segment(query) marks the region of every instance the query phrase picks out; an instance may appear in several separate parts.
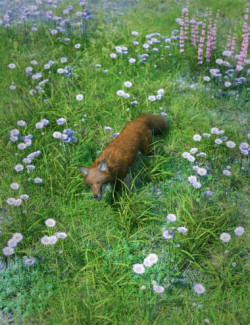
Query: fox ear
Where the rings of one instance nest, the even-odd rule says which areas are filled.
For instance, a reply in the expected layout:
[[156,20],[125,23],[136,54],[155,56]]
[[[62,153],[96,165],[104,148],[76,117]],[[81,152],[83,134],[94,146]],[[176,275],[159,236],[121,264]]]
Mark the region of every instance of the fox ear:
[[107,171],[107,162],[108,161],[104,160],[100,162],[102,163],[99,164],[99,170],[102,171]]
[[88,169],[84,167],[80,166],[77,166],[78,169],[85,177],[88,173]]

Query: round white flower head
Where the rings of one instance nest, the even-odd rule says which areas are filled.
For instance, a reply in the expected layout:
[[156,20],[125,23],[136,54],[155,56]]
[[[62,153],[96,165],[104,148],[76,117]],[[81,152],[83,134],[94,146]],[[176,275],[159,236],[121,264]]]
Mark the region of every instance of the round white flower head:
[[206,290],[203,284],[200,283],[196,283],[193,288],[195,292],[195,293],[200,294],[204,294]]
[[188,152],[183,152],[182,155],[183,158],[187,159],[190,155],[190,153]]
[[58,68],[57,71],[58,74],[62,74],[66,72],[67,70],[63,68]]
[[12,63],[11,63],[7,66],[11,69],[15,69],[16,68],[16,64]]
[[248,150],[249,146],[250,145],[246,142],[242,142],[239,147],[241,150]]
[[111,53],[110,56],[110,58],[114,59],[117,58],[117,54],[115,53]]
[[54,219],[50,218],[46,220],[45,223],[47,227],[54,227],[56,225],[56,221]]
[[229,242],[231,239],[231,235],[228,233],[223,232],[223,233],[220,234],[220,240],[224,242]]
[[67,234],[64,232],[59,232],[55,233],[55,236],[59,239],[63,239],[67,238]]
[[9,256],[13,254],[14,253],[14,249],[11,247],[4,247],[2,250],[4,255],[7,256]]
[[144,260],[143,263],[145,267],[150,267],[158,262],[158,255],[154,253],[149,254]]
[[123,90],[119,90],[115,93],[120,97],[124,96],[125,92]]
[[137,274],[143,274],[145,272],[145,268],[143,264],[137,264],[139,263],[133,265],[133,272]]
[[13,204],[15,206],[20,206],[22,203],[22,201],[19,197],[17,200],[16,198]]
[[142,46],[144,49],[148,49],[149,47],[149,45],[145,43],[145,44],[142,45]]
[[224,85],[227,89],[228,88],[232,85],[231,82],[228,81],[224,83]]
[[138,36],[138,32],[136,31],[132,31],[131,34],[133,36]]
[[15,202],[15,198],[8,198],[6,201],[6,203],[10,205],[14,205]]
[[205,138],[209,138],[211,135],[208,133],[204,133],[201,135]]
[[231,171],[226,169],[223,170],[223,175],[227,176],[231,176]]
[[197,182],[197,177],[194,175],[192,175],[188,177],[188,180],[190,183]]
[[176,215],[172,213],[171,213],[167,215],[166,218],[167,220],[171,222],[175,222],[177,219]]
[[24,264],[28,266],[30,266],[35,265],[33,264],[37,261],[36,260],[35,258],[29,258],[25,256],[23,259]]
[[22,194],[19,198],[23,200],[28,200],[29,199],[29,195],[25,194]]
[[207,174],[207,170],[204,168],[199,168],[198,167],[197,172],[200,176],[206,176]]
[[18,243],[15,239],[12,238],[8,240],[8,247],[16,248],[14,247],[16,247]]
[[18,183],[11,183],[10,185],[11,189],[16,190],[18,190],[20,186]]
[[30,172],[34,170],[35,168],[35,166],[33,165],[27,165],[26,167],[28,172]]
[[240,226],[236,228],[235,229],[234,231],[235,235],[240,236],[242,236],[245,231],[245,228],[241,226]]
[[20,233],[14,233],[12,237],[12,239],[13,239],[17,242],[19,242],[23,240],[23,235]]
[[223,60],[221,59],[216,59],[216,63],[220,65],[223,64]]
[[158,89],[157,92],[158,95],[164,95],[165,90],[162,88],[160,89]]
[[164,230],[162,234],[163,236],[166,240],[169,240],[173,238],[173,232],[171,230],[167,229],[165,230]]
[[60,125],[64,125],[66,123],[66,119],[64,118],[60,118],[56,120],[57,124]]
[[201,183],[199,182],[193,182],[192,185],[194,188],[198,189],[202,187]]
[[222,142],[222,140],[218,138],[216,139],[215,140],[215,144],[220,145]]
[[196,141],[201,141],[202,137],[198,134],[196,134],[193,136],[193,140]]
[[23,120],[19,120],[18,122],[17,120],[17,125],[21,127],[23,127],[27,125],[25,121]]
[[125,94],[121,97],[126,98],[130,98],[131,97],[130,94],[126,93],[123,93]]
[[191,155],[190,154],[187,158],[188,161],[193,162],[195,161],[195,157]]
[[44,245],[49,245],[50,243],[50,237],[48,236],[43,236],[41,239],[41,243]]
[[41,122],[37,122],[35,125],[36,129],[42,129],[44,126],[45,125]]
[[182,226],[183,227],[178,227],[177,230],[178,232],[184,234],[188,232],[188,229],[187,228]]
[[208,76],[204,76],[203,79],[204,81],[209,82],[210,81],[210,77]]
[[155,101],[156,100],[156,96],[152,95],[149,95],[148,98],[149,101]]
[[142,285],[140,289],[142,290],[146,290],[146,286],[144,285]]
[[20,172],[23,171],[24,168],[22,164],[17,164],[14,168],[16,172]]
[[56,244],[56,243],[58,240],[58,238],[54,235],[50,236],[49,237],[49,244],[52,245]]
[[136,59],[132,58],[130,58],[129,61],[130,64],[132,64],[136,62]]
[[60,59],[61,63],[66,63],[68,61],[66,57],[61,57]]
[[83,94],[80,94],[76,95],[77,102],[78,101],[79,101],[83,100],[84,96]]
[[218,134],[219,130],[217,127],[212,127],[214,128],[211,128],[210,132],[213,134]]
[[232,141],[227,141],[226,144],[227,147],[230,148],[235,148],[236,144]]
[[108,131],[112,130],[112,127],[108,126],[104,126],[104,128],[102,128],[106,131]]
[[132,82],[128,81],[125,81],[124,84],[125,87],[130,88],[132,87]]
[[18,149],[22,150],[26,149],[27,145],[26,147],[26,143],[19,143],[17,146]]
[[74,47],[77,49],[79,49],[81,46],[82,45],[78,43],[77,45],[76,43]]
[[43,179],[39,177],[37,177],[34,179],[34,183],[38,184],[43,182]]
[[56,131],[53,133],[53,137],[56,139],[61,139],[62,137],[62,133],[58,131]]
[[154,285],[153,286],[153,290],[157,293],[162,293],[166,290],[165,289],[164,287],[157,284],[156,284]]
[[192,154],[196,154],[198,151],[198,149],[196,148],[191,148],[190,153]]

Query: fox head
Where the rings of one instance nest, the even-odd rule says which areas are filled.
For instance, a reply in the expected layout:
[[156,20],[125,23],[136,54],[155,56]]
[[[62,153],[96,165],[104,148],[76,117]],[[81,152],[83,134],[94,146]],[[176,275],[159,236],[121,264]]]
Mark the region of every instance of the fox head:
[[95,167],[88,167],[90,168],[78,166],[79,167],[77,167],[83,175],[84,177],[84,181],[85,185],[91,188],[93,193],[93,197],[98,200],[101,200],[102,196],[102,194],[107,184],[108,183],[112,181],[112,176],[108,168],[106,160],[102,160],[100,164]]

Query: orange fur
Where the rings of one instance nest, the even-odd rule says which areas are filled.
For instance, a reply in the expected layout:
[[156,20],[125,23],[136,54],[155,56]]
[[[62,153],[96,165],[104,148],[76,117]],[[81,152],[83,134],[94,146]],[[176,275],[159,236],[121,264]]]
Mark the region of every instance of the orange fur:
[[126,125],[118,136],[110,143],[108,145],[96,159],[89,168],[79,167],[84,176],[86,185],[91,187],[93,192],[94,197],[100,199],[102,190],[102,185],[108,183],[112,183],[116,182],[116,190],[120,183],[119,181],[124,179],[138,152],[140,151],[145,154],[149,154],[153,152],[152,141],[152,133],[157,134],[163,134],[167,126],[167,119],[162,116],[158,116],[147,114],[141,114],[134,120]]

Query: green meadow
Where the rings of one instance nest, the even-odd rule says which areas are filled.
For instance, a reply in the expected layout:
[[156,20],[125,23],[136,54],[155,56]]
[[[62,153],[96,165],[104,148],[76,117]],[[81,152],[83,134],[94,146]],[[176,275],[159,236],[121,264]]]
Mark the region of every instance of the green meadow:
[[[219,9],[219,19],[217,29],[217,49],[212,52],[210,62],[197,65],[197,44],[193,48],[189,39],[184,41],[184,52],[180,53],[178,36],[180,27],[176,19],[181,18],[182,8],[186,7],[186,1],[141,0],[137,2],[130,1],[120,10],[105,9],[102,2],[90,3],[91,18],[77,25],[73,18],[73,11],[69,13],[70,24],[61,27],[66,30],[55,32],[57,20],[38,20],[32,32],[32,20],[27,20],[20,24],[0,25],[0,104],[1,137],[0,141],[1,171],[0,236],[0,324],[72,325],[89,324],[159,325],[212,324],[216,325],[249,324],[249,272],[247,238],[248,234],[249,186],[249,160],[247,143],[249,138],[249,59],[239,73],[247,80],[235,85],[236,74],[226,75],[226,69],[235,69],[235,61],[222,55],[229,35],[236,35],[235,55],[241,51],[243,18],[246,0],[190,0],[188,17],[203,21],[211,8],[213,20]],[[144,113],[167,114],[170,127],[163,136],[154,137],[154,155],[149,157],[139,154],[130,169],[116,200],[112,200],[112,188],[108,186],[101,201],[94,200],[91,190],[85,186],[77,166],[90,166],[92,162],[123,127],[140,114]],[[136,264],[142,264],[149,254],[157,254],[158,261],[138,275],[132,267]],[[53,244],[46,245],[40,241],[45,236],[54,236],[58,232],[65,234]],[[51,11],[59,17],[70,2],[62,1]],[[14,247],[8,242],[16,232],[24,237]],[[218,78],[210,76],[209,69],[219,68],[223,75]],[[230,67],[218,65],[216,59],[229,60]],[[45,224],[46,219],[54,219],[57,223],[52,227]],[[160,88],[164,93],[159,99],[152,98]],[[157,39],[147,48],[142,46],[151,38]],[[119,89],[130,95],[125,98],[116,94]],[[121,54],[116,51],[117,46],[127,47]],[[65,140],[58,139],[55,132],[66,135]],[[167,220],[170,213],[176,215],[176,221]],[[78,2],[72,1],[76,12],[80,10]],[[126,81],[133,83],[131,89],[124,86]],[[187,179],[192,175],[198,180],[194,183]],[[22,160],[34,152],[39,152],[26,160]],[[19,143],[26,143],[26,148],[18,147]],[[13,183],[19,184],[19,189],[13,189]],[[195,289],[197,284],[202,288],[200,292]],[[183,234],[178,227],[186,227]],[[59,118],[66,119],[60,126]],[[166,229],[171,237],[166,239]],[[185,160],[183,152],[189,153]],[[139,35],[130,35],[135,30]],[[224,86],[227,81],[233,85]],[[145,35],[159,33],[150,37]]]

